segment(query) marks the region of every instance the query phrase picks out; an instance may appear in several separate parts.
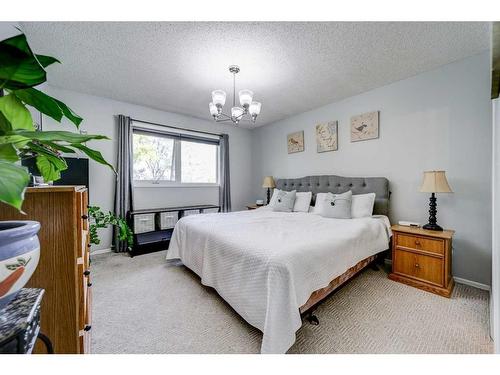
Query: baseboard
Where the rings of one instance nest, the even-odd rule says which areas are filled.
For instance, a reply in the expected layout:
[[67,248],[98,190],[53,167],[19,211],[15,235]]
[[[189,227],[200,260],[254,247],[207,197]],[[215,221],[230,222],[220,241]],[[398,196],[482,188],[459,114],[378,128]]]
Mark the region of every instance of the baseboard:
[[455,277],[453,277],[456,283],[459,283],[467,285],[480,289],[488,291],[492,290],[490,289],[492,288],[488,285],[473,281],[469,280],[454,276]]
[[[456,283],[458,283],[474,287],[480,289],[484,290],[489,291],[491,290],[491,286],[477,282],[462,278],[453,276],[455,277],[453,277]],[[390,265],[392,265],[392,260],[390,259],[384,259],[384,263]]]
[[91,255],[97,255],[102,254],[109,253],[111,252],[111,248],[106,248],[104,249],[103,249],[91,251]]

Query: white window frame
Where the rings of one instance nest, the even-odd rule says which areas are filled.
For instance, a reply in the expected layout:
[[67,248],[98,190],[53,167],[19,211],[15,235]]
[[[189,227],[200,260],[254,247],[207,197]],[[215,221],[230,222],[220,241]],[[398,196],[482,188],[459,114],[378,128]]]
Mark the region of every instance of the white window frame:
[[[133,179],[133,187],[142,188],[202,188],[207,187],[218,188],[220,185],[220,146],[217,146],[216,165],[216,183],[190,183],[181,181],[181,163],[182,143],[180,139],[174,139],[174,145],[175,177],[175,181],[163,180],[156,181],[152,180],[137,180]],[[161,136],[152,132],[151,132],[150,136]],[[141,129],[142,134],[143,133],[148,131]],[[185,140],[189,142],[189,139]]]

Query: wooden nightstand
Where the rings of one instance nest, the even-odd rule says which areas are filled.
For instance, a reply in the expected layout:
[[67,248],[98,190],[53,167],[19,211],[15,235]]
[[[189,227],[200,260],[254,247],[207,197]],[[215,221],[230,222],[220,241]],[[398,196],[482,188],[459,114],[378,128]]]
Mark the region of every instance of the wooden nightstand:
[[453,289],[454,283],[451,273],[452,261],[452,242],[453,230],[433,231],[397,225],[391,227],[393,232],[392,245],[392,273],[388,274],[390,279],[400,282],[446,297],[450,297]]

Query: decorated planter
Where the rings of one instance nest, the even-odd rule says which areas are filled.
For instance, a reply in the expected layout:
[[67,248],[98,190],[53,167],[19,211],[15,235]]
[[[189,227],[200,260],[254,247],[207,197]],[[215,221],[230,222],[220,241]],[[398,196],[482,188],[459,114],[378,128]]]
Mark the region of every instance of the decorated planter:
[[37,234],[40,228],[40,224],[35,221],[0,221],[0,310],[4,308],[17,294],[22,287],[27,283],[38,265],[40,248],[39,240]]

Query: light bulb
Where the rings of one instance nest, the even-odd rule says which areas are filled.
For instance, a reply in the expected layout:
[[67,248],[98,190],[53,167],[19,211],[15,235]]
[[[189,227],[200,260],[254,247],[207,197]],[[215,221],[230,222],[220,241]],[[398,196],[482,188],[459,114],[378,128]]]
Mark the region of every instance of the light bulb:
[[244,89],[239,91],[239,98],[241,106],[246,107],[247,107],[252,103],[253,93],[252,91],[247,89]]
[[217,105],[224,106],[226,99],[226,93],[222,90],[214,90],[212,93],[212,100],[214,104],[214,105],[219,106]]

